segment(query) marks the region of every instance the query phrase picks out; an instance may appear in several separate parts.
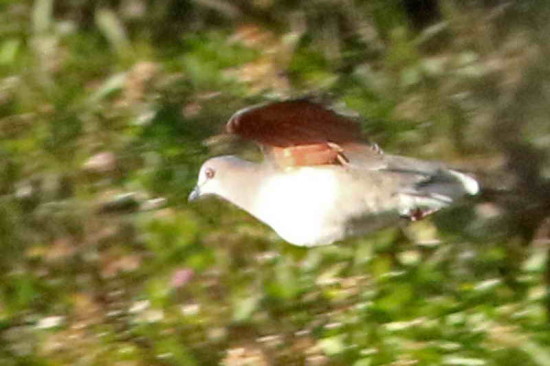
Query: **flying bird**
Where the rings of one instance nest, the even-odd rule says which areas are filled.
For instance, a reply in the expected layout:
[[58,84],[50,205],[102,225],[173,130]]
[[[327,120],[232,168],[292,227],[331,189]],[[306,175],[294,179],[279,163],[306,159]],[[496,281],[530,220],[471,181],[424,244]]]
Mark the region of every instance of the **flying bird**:
[[265,161],[258,163],[244,160],[234,156],[216,156],[204,162],[199,173],[197,185],[189,196],[189,202],[206,195],[216,195],[241,208],[272,228],[284,240],[295,245],[308,247],[329,244],[396,224],[404,219],[415,221],[448,206],[464,196],[478,194],[479,186],[475,179],[463,173],[447,168],[444,164],[383,153],[377,145],[365,142],[362,138],[360,125],[354,120],[308,99],[297,99],[263,104],[240,110],[231,117],[226,125],[226,133],[254,141],[263,151]]

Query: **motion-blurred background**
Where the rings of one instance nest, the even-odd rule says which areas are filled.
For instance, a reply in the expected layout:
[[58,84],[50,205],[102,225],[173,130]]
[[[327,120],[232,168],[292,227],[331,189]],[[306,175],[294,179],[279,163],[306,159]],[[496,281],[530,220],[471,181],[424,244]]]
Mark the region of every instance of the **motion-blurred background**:
[[[550,1],[540,0],[229,0],[35,0],[1,0],[0,9],[0,365],[342,365],[365,366],[383,365],[550,366],[550,258],[548,254],[550,242]],[[330,96],[333,105],[357,112],[365,133],[391,153],[445,161],[474,173],[491,189],[480,199],[403,228],[393,228],[339,245],[307,250],[290,246],[250,216],[216,199],[189,205],[186,201],[201,162],[212,154],[235,153],[254,156],[253,148],[240,149],[219,135],[230,114],[250,103],[307,94]]]

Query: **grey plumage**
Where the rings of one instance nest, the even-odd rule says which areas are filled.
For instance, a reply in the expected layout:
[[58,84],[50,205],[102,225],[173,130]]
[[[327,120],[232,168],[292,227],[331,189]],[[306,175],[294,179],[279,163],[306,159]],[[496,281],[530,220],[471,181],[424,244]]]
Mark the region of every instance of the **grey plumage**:
[[464,196],[476,194],[479,189],[477,182],[467,175],[447,168],[441,163],[383,154],[377,145],[368,144],[362,141],[359,126],[355,121],[308,100],[290,100],[251,107],[238,112],[226,124],[227,132],[258,142],[266,158],[262,163],[249,162],[233,156],[215,157],[205,162],[200,171],[197,186],[190,196],[190,200],[209,194],[217,195],[240,207],[271,227],[285,240],[295,245],[312,246],[327,244],[364,234],[395,223],[404,217],[414,221],[449,205]]
[[[200,171],[198,188],[201,195],[215,194],[245,210],[272,228],[285,240],[295,245],[310,246],[329,244],[351,237],[361,235],[394,224],[414,210],[436,211],[449,205],[463,196],[477,193],[478,185],[474,179],[464,174],[444,168],[442,164],[395,156],[384,156],[385,165],[374,164],[374,168],[350,162],[349,166],[331,165],[308,167],[297,167],[281,169],[268,162],[252,163],[233,156],[222,156],[207,160]],[[206,172],[209,168],[216,172],[214,178],[206,178]]]

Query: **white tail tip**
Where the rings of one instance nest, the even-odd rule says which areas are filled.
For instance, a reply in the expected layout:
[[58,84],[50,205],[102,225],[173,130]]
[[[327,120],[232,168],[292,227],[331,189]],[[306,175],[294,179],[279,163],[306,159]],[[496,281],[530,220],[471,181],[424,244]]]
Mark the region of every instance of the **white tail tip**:
[[462,184],[466,193],[470,195],[474,195],[478,194],[480,189],[479,184],[475,179],[463,173],[458,172],[451,169],[450,173],[454,175]]

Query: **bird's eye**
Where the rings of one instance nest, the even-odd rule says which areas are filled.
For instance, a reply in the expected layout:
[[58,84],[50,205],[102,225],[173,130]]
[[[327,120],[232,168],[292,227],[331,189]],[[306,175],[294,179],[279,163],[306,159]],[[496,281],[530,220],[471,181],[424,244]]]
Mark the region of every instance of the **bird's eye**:
[[205,175],[207,179],[212,179],[215,175],[215,171],[211,168],[207,168],[205,171]]

